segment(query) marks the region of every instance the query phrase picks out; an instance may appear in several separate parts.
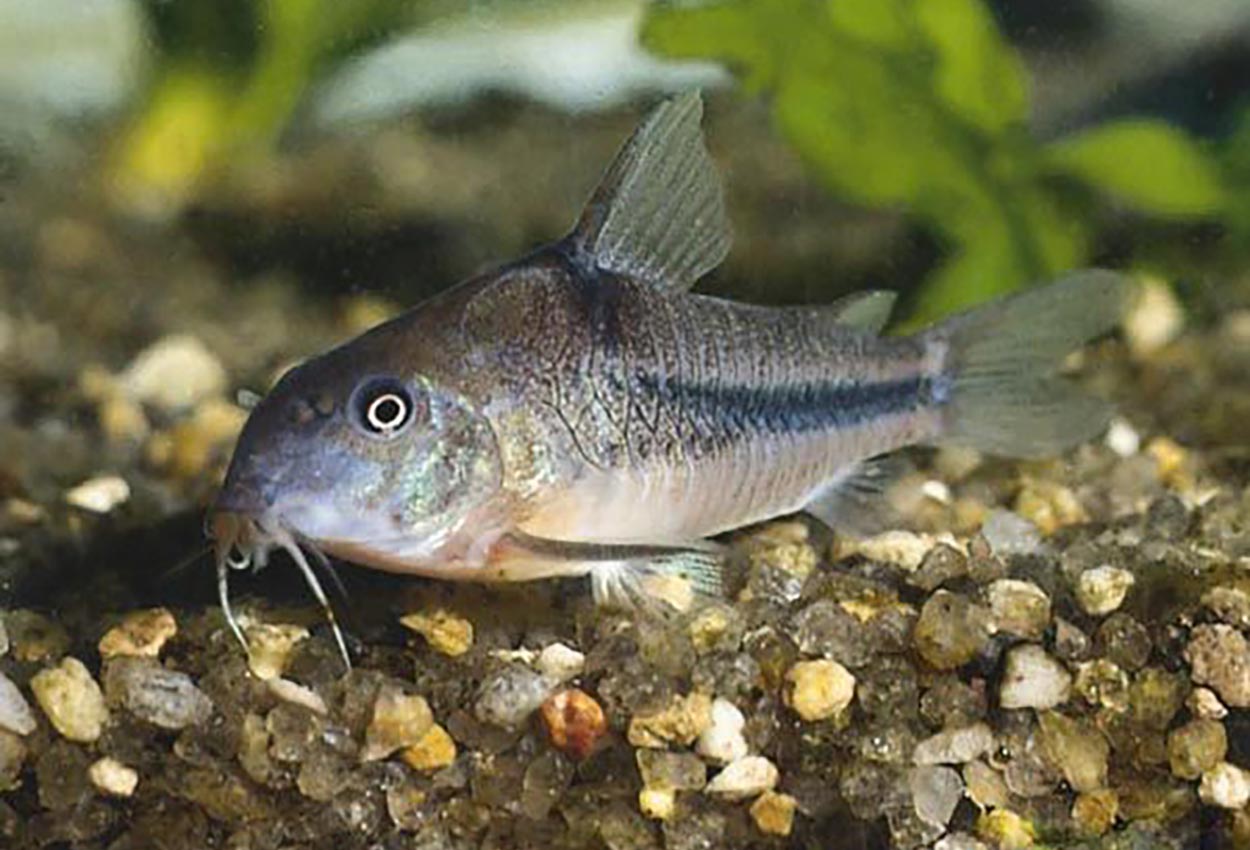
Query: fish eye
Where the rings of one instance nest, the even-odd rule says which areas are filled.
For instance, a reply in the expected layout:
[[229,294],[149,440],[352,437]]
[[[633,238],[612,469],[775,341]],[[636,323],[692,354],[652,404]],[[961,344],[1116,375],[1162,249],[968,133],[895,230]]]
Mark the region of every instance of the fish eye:
[[364,430],[373,435],[383,437],[393,436],[402,430],[414,419],[417,403],[408,387],[393,378],[371,379],[361,386],[357,393],[353,406],[357,422]]

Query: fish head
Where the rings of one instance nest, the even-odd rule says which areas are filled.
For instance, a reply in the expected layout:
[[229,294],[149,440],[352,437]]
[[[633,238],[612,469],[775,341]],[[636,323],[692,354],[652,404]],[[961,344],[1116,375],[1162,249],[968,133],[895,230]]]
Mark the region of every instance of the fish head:
[[252,564],[272,545],[288,548],[292,541],[348,556],[353,560],[398,569],[439,558],[475,514],[499,492],[501,478],[498,447],[488,420],[464,397],[433,378],[368,345],[368,340],[329,352],[289,371],[253,410],[244,426],[209,521],[209,533],[216,539],[219,556],[234,549]]

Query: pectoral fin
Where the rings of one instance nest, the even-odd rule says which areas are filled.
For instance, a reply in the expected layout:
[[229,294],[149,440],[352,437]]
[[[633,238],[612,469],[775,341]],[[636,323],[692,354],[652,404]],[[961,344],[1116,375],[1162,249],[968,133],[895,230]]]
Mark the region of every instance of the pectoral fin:
[[579,575],[589,575],[596,603],[635,607],[658,598],[669,599],[673,580],[682,580],[695,595],[717,597],[725,595],[725,557],[723,547],[702,541],[681,546],[616,545],[552,540],[514,533],[499,541],[490,555],[490,571],[499,579],[510,580]]
[[622,148],[587,205],[569,242],[576,254],[598,269],[618,273],[672,291],[685,291],[723,260],[729,251],[730,236],[720,179],[704,145],[700,127],[702,104],[698,92],[690,92],[664,102],[649,115]]

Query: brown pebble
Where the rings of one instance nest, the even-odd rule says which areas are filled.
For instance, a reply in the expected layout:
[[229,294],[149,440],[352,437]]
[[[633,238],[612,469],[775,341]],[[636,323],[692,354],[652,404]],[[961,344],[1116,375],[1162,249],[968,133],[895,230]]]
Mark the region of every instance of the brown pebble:
[[607,721],[602,708],[594,698],[580,689],[571,688],[555,693],[544,702],[540,711],[543,722],[552,743],[556,748],[577,759],[584,759],[593,752],[598,742],[607,731]]

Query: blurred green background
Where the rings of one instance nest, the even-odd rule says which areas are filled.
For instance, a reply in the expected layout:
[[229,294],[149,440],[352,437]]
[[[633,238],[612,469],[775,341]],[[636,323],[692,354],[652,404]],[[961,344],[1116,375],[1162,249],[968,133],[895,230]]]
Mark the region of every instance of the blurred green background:
[[999,0],[721,0],[717,2],[454,0],[101,0],[91,3],[2,1],[1,136],[8,194],[54,195],[81,214],[181,235],[229,280],[277,271],[320,297],[368,290],[405,303],[546,238],[558,237],[618,141],[646,107],[664,93],[700,85],[708,91],[710,147],[727,172],[738,252],[707,288],[762,300],[824,300],[861,285],[904,289],[912,321],[926,320],[1079,265],[1122,265],[1191,289],[1241,291],[1250,247],[1250,6],[1218,0],[1164,7],[1149,0]]

